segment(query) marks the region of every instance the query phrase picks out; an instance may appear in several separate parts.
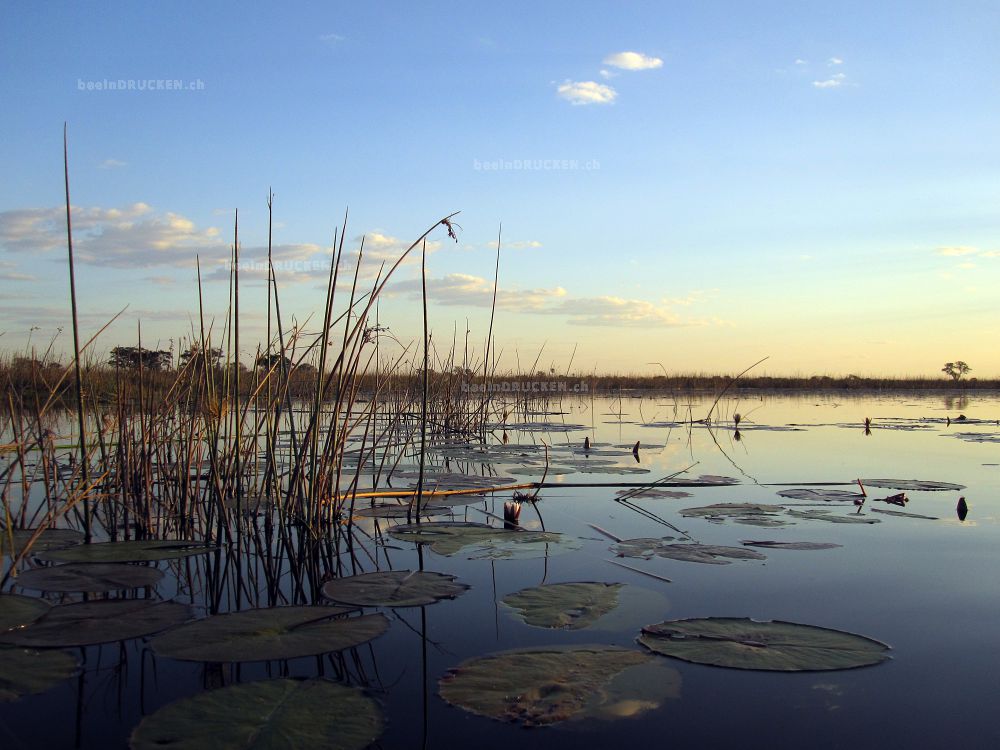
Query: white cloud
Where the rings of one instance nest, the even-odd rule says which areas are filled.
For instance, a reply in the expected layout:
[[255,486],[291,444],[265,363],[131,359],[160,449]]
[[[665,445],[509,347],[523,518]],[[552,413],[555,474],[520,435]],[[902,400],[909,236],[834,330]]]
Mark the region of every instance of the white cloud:
[[618,74],[613,72],[614,71],[609,71],[605,69],[600,69],[599,74],[603,79],[608,80],[617,77]]
[[521,241],[502,242],[502,249],[535,249],[540,248],[543,246],[541,242],[533,240],[525,240]]
[[836,57],[832,57],[828,59],[828,64],[832,66],[842,65],[844,61],[840,58]]
[[325,43],[332,45],[345,40],[344,36],[334,33],[327,33],[319,36],[319,40]]
[[592,81],[575,82],[567,80],[566,82],[558,86],[557,91],[558,96],[567,100],[574,105],[603,104],[611,104],[617,96],[617,92],[612,87]]
[[799,66],[803,66],[808,64],[808,61],[805,60],[801,58],[796,58],[794,62],[795,65]]
[[[445,305],[458,305],[488,307],[492,306],[494,287],[493,281],[481,277],[460,273],[453,273],[440,277],[431,277],[427,279],[427,298],[434,303]],[[565,297],[567,291],[560,286],[550,289],[497,289],[497,307],[521,312],[542,312],[552,300]],[[411,299],[419,299],[421,295],[421,279],[411,279],[391,284],[386,290],[392,295],[401,293]]]
[[612,296],[566,299],[557,306],[544,311],[548,313],[568,316],[568,324],[584,326],[644,327],[670,327],[699,324],[693,321],[687,321],[682,319],[668,308],[659,307],[646,300],[627,299]]
[[642,53],[630,51],[617,52],[604,57],[603,64],[626,70],[643,70],[660,68],[663,64],[663,60],[659,58],[648,56]]
[[112,158],[110,158],[103,161],[99,166],[99,168],[104,169],[110,169],[121,168],[127,166],[127,162]]
[[837,88],[843,86],[846,81],[846,75],[842,73],[838,73],[825,80],[814,80],[812,83],[813,86],[820,89]]
[[937,248],[936,252],[940,255],[944,256],[953,257],[971,255],[980,255],[978,248],[967,246],[947,246]]

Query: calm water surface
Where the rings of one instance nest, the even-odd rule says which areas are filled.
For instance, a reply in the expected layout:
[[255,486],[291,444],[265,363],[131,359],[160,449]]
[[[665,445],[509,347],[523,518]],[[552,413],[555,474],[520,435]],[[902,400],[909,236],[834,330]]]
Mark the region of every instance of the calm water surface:
[[[830,395],[729,397],[718,404],[712,427],[675,423],[704,417],[712,401],[657,397],[566,400],[535,421],[579,425],[581,429],[506,430],[509,443],[553,445],[552,465],[589,438],[597,450],[641,442],[638,463],[627,449],[610,458],[619,466],[649,470],[643,474],[571,473],[548,477],[564,486],[541,490],[537,511],[525,504],[520,523],[579,538],[579,551],[527,560],[471,560],[424,551],[424,569],[452,573],[472,587],[464,596],[427,607],[388,611],[392,626],[384,636],[352,652],[341,675],[329,657],[219,668],[155,657],[143,639],[86,649],[82,675],[38,696],[0,705],[0,748],[123,747],[141,717],[178,698],[224,684],[285,675],[308,677],[323,674],[366,687],[383,707],[387,726],[378,748],[560,748],[645,746],[867,748],[1000,747],[1000,728],[993,714],[1000,680],[1000,396],[957,394],[871,397]],[[529,730],[474,715],[446,704],[437,694],[437,679],[465,659],[507,649],[541,645],[602,643],[634,648],[641,627],[666,619],[715,616],[784,620],[856,632],[891,645],[891,661],[857,670],[784,674],[726,669],[661,658],[662,666],[679,676],[679,688],[655,710],[621,720],[576,722]],[[793,525],[765,528],[681,516],[681,509],[727,502],[801,503],[775,495],[782,488],[816,485],[849,490],[857,478],[918,479],[964,485],[961,491],[908,490],[907,512],[938,518],[931,520],[870,513],[880,523],[849,525],[797,518]],[[670,584],[611,564],[610,542],[591,523],[621,538],[676,536],[671,524],[700,542],[736,546],[744,539],[835,542],[843,547],[820,551],[762,550],[768,559],[709,566],[658,558],[620,561],[673,580]],[[527,586],[572,581],[626,583],[619,608],[583,631],[546,630],[525,625],[500,599]],[[684,469],[681,478],[720,474],[740,481],[732,486],[685,488],[691,497],[635,499],[633,508],[614,501],[617,488],[569,486],[582,483],[649,482]],[[201,564],[196,560],[159,564],[168,574],[155,595],[204,605],[197,592],[177,585],[176,572]],[[416,568],[419,560],[412,544],[391,540],[376,552],[380,567]],[[500,515],[509,493],[456,513],[460,520],[491,521],[481,510]],[[482,473],[484,466],[452,460],[448,469]],[[853,513],[853,504],[826,503],[833,514]],[[963,522],[955,515],[960,494],[971,509]],[[519,463],[499,463],[487,468],[502,477]],[[871,498],[885,497],[898,490],[868,488]],[[741,415],[739,441],[733,431],[736,413]],[[873,501],[869,507],[905,510]]]

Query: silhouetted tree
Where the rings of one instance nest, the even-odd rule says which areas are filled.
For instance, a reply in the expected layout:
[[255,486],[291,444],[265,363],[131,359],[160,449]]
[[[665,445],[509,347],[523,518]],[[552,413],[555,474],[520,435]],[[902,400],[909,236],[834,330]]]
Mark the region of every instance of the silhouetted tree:
[[941,371],[952,377],[956,382],[973,369],[968,364],[960,360],[958,361],[946,363]]
[[162,350],[150,350],[139,347],[127,347],[119,346],[111,350],[109,364],[116,368],[128,370],[142,368],[153,371],[159,371],[169,366],[171,358],[171,352]]

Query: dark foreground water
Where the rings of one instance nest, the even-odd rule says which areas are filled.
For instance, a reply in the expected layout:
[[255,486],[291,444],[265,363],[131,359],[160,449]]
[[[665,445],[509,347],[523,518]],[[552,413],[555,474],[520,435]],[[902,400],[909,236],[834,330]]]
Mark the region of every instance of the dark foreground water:
[[[668,397],[564,401],[528,430],[506,429],[508,445],[550,445],[550,465],[567,471],[547,478],[567,486],[541,490],[537,506],[522,507],[521,526],[560,533],[577,542],[577,550],[545,550],[530,559],[469,559],[461,552],[446,557],[424,548],[423,569],[455,574],[471,588],[459,597],[421,608],[384,609],[391,627],[378,639],[345,653],[237,666],[176,661],[153,654],[146,638],[82,649],[82,671],[44,693],[0,704],[0,748],[123,748],[138,722],[174,700],[238,682],[322,675],[366,690],[382,708],[386,728],[374,747],[391,748],[772,747],[848,748],[999,747],[1000,733],[995,711],[1000,682],[1000,397],[954,396],[745,396],[720,402],[711,426],[680,423],[705,416],[712,400],[678,403]],[[875,666],[848,670],[781,673],[705,666],[660,656],[643,679],[661,684],[636,686],[637,699],[620,701],[614,718],[590,719],[528,729],[470,713],[445,702],[438,694],[438,679],[466,659],[510,649],[552,645],[601,644],[643,650],[635,641],[642,627],[664,619],[740,617],[805,623],[864,635],[890,645],[890,660]],[[580,581],[623,583],[618,607],[584,630],[546,629],[527,625],[501,599],[528,586]],[[623,539],[687,535],[696,542],[740,547],[743,540],[830,542],[841,547],[814,551],[759,549],[767,558],[712,565],[675,560],[615,557],[610,539],[593,526]],[[537,480],[541,473],[537,449],[476,464],[456,445],[431,455],[434,468]],[[857,490],[857,479],[889,480],[884,487],[868,486],[864,517],[879,523],[837,523],[787,514],[815,510],[854,515],[854,503],[780,497],[787,488]],[[570,484],[654,481],[684,469],[677,481],[704,475],[730,477],[736,484],[673,488],[689,497],[632,497],[629,505],[616,501],[616,487],[577,487]],[[205,597],[188,586],[202,575],[199,558],[156,563],[168,576],[149,596],[192,603],[201,617]],[[684,516],[681,510],[720,503],[781,504],[780,525],[759,526],[734,520]],[[386,537],[357,558],[358,570],[415,569],[421,564],[413,543]],[[457,511],[454,519],[497,524],[510,491]],[[875,501],[902,491],[910,501],[903,507]],[[670,579],[671,583],[614,565],[612,560]],[[959,497],[965,497],[970,511],[963,521],[955,513]],[[45,595],[53,604],[78,600],[80,595]],[[961,485],[964,489],[933,489],[913,481]],[[39,594],[8,584],[4,593]],[[893,515],[879,509],[930,517]],[[638,462],[630,449],[639,440]]]

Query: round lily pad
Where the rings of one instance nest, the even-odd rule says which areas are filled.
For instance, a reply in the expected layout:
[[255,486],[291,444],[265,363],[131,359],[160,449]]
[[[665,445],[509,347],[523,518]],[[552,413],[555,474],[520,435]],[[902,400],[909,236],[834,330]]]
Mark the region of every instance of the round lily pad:
[[72,654],[61,651],[42,651],[12,647],[0,647],[0,702],[15,700],[25,695],[42,693],[76,673],[79,667],[79,660]]
[[493,527],[485,524],[456,522],[434,522],[396,526],[388,532],[395,538],[420,544],[428,544],[435,553],[448,556],[462,552],[470,559],[507,559],[511,558],[528,559],[579,548],[579,541],[554,532],[541,532]]
[[38,556],[40,559],[59,562],[99,563],[106,562],[141,562],[180,558],[214,551],[215,548],[194,540],[149,540],[145,541],[127,541],[98,543],[73,547],[65,549],[48,551]]
[[435,572],[415,571],[385,571],[364,574],[331,580],[323,586],[322,593],[327,598],[340,603],[357,606],[376,606],[405,607],[429,605],[443,599],[453,599],[470,588],[465,584],[457,582],[455,576]]
[[866,486],[905,491],[959,491],[965,489],[965,486],[946,482],[922,480],[885,479],[879,478],[877,479],[861,479],[862,484]]
[[278,679],[233,685],[202,693],[170,703],[144,719],[132,733],[129,747],[134,750],[217,748],[221,750],[259,750],[279,748],[295,748],[299,750],[361,750],[375,741],[383,731],[383,714],[375,702],[358,690],[323,679]]
[[[30,548],[33,553],[65,548],[80,544],[84,541],[84,535],[80,532],[69,529],[44,529],[37,537]],[[13,530],[0,530],[0,554],[17,556],[36,533],[38,529],[17,529]]]
[[624,584],[617,583],[571,582],[530,587],[503,597],[504,604],[516,610],[526,624],[538,627],[556,629],[583,629],[618,606],[618,593]]
[[192,614],[189,606],[173,602],[151,602],[147,600],[101,600],[52,607],[46,614],[29,626],[0,635],[0,643],[30,647],[55,648],[89,645],[119,641],[153,634],[174,626],[188,619]]
[[648,663],[648,655],[637,651],[601,646],[572,647],[514,650],[468,660],[448,672],[439,682],[440,695],[447,702],[473,713],[502,721],[515,722],[528,726],[545,725],[600,715],[599,706],[622,701],[622,695],[612,695],[608,687],[620,672]]
[[163,572],[155,568],[115,563],[80,563],[38,568],[23,571],[16,580],[22,588],[56,592],[103,592],[152,586],[159,582],[164,576]]
[[703,618],[667,621],[643,628],[639,642],[654,652],[696,663],[742,669],[776,671],[814,671],[848,669],[878,664],[889,658],[887,645],[866,637],[828,628],[778,621],[759,622],[748,618]]
[[730,559],[750,559],[757,560],[766,559],[766,555],[739,547],[733,547],[692,543],[668,543],[670,539],[644,539],[624,540],[611,546],[611,550],[619,556],[649,558],[655,556],[689,562],[721,565],[730,563]]
[[290,606],[257,609],[212,616],[192,622],[160,636],[152,641],[153,650],[159,655],[181,660],[216,662],[245,662],[289,659],[326,653],[354,647],[382,635],[388,628],[388,620],[381,614],[335,619],[350,610],[340,607]]
[[35,621],[47,612],[52,607],[49,603],[41,599],[26,596],[11,594],[0,594],[0,632],[15,628],[19,628]]

